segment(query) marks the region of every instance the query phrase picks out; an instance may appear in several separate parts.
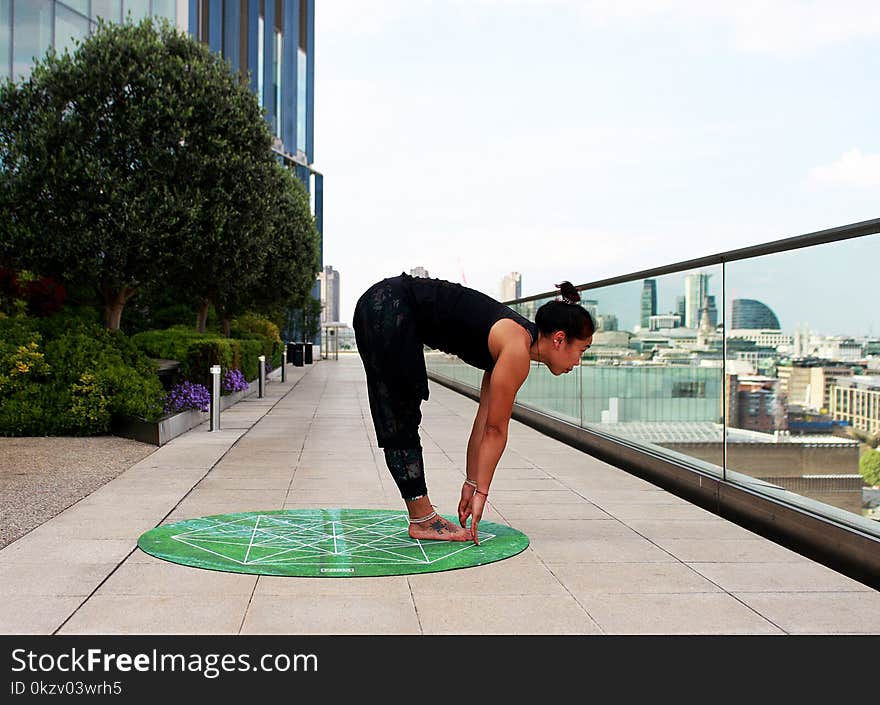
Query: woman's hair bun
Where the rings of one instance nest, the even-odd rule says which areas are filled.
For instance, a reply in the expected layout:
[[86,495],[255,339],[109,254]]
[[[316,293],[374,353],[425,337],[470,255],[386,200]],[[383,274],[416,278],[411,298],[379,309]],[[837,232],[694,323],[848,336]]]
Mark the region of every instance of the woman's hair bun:
[[575,304],[580,302],[581,298],[579,293],[571,282],[567,281],[563,281],[562,283],[555,285],[560,289],[561,299],[567,303]]

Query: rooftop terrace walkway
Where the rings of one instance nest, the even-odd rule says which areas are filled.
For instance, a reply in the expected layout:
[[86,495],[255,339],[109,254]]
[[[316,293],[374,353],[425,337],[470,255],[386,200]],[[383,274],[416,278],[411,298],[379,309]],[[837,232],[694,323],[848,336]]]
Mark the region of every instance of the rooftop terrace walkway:
[[[159,524],[204,515],[268,509],[337,507],[403,509],[375,442],[359,357],[344,356],[291,371],[287,382],[271,381],[265,398],[250,397],[223,414],[223,431],[211,434],[204,425],[176,439],[61,514],[0,551],[0,633],[114,634],[192,633],[271,634],[365,633],[680,634],[880,633],[880,593],[692,505],[652,485],[514,422],[493,485],[486,520],[510,524],[530,535],[531,547],[513,558],[484,566],[422,575],[373,578],[297,578],[228,574],[186,567],[155,559],[135,547],[139,534]],[[430,494],[441,513],[454,514],[464,469],[465,446],[476,407],[474,402],[432,382],[430,401],[423,405],[422,435]]]

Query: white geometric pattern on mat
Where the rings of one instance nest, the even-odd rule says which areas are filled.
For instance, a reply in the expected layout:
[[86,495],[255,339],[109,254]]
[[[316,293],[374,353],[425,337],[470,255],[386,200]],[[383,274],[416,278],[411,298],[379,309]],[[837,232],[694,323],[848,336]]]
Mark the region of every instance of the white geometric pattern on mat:
[[[349,560],[345,565],[430,565],[476,547],[472,542],[422,541],[411,539],[408,534],[408,518],[406,514],[365,514],[329,521],[324,518],[291,517],[286,519],[283,515],[259,514],[222,522],[204,518],[188,522],[205,524],[198,528],[172,536],[173,540],[242,565],[310,565],[321,562],[327,556],[346,556],[363,561]],[[480,531],[481,545],[497,536]]]

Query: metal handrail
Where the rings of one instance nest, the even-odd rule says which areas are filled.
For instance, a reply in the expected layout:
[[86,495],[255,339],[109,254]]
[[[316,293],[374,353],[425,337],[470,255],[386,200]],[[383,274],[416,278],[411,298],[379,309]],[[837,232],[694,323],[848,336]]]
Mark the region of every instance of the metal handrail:
[[[860,237],[867,235],[880,233],[880,218],[869,220],[738,249],[707,256],[578,285],[574,287],[579,291],[592,289],[684,271],[750,258]],[[508,306],[557,296],[556,290],[504,302]]]

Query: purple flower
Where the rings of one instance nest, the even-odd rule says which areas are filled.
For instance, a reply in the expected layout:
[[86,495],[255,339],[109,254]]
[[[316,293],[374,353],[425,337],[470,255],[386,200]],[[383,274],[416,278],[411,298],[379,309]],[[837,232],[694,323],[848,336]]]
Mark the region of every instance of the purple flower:
[[247,390],[249,385],[246,381],[242,372],[238,369],[233,368],[228,370],[223,376],[222,385],[223,390],[229,392],[243,391]]
[[166,415],[192,409],[198,409],[201,411],[208,412],[210,404],[210,394],[206,387],[200,384],[195,384],[189,381],[185,381],[174,386],[166,397],[164,407]]

